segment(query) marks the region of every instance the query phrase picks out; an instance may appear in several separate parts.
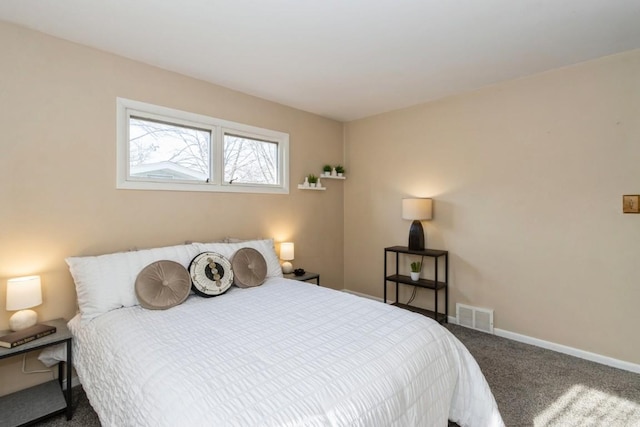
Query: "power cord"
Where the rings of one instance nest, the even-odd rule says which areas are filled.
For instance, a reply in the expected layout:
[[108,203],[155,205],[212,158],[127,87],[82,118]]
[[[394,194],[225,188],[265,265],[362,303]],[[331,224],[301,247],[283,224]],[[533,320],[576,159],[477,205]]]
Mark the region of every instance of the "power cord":
[[[410,298],[407,303],[407,305],[411,305],[409,304],[415,299],[417,292],[417,290],[418,288],[414,286],[413,289],[412,294]],[[421,257],[420,268],[420,274],[422,271],[424,259],[424,256]]]
[[414,286],[411,297],[410,298],[407,302],[407,305],[411,305],[410,304],[415,298],[417,292],[417,288],[415,287]]

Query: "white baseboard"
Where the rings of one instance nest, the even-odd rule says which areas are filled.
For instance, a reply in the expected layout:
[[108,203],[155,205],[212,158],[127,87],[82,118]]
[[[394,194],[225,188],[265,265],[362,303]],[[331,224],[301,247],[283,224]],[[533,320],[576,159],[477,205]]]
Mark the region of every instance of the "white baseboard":
[[[381,302],[383,302],[383,298],[373,296],[366,294],[361,293],[347,289],[342,289],[342,291],[350,294],[369,299],[375,300]],[[392,304],[396,301],[389,299],[387,299],[387,304]]]
[[[494,334],[501,337],[547,349],[572,356],[591,361],[616,368],[640,374],[640,364],[633,363],[590,352],[575,348],[512,332],[497,328],[494,328]],[[342,290],[348,293],[382,302],[382,298],[375,297],[368,295],[348,290],[347,288]],[[457,318],[453,316],[448,316],[448,322],[452,324],[458,324]]]
[[616,368],[636,373],[640,373],[640,365],[598,354],[547,341],[512,332],[496,328],[494,328],[495,335],[516,341],[555,351],[561,353],[591,361]]

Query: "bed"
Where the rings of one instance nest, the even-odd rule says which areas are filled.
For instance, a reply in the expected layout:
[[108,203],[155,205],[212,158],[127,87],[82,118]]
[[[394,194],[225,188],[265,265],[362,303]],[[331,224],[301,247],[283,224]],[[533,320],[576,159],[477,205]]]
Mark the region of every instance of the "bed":
[[[117,262],[118,268],[105,268],[109,263],[98,262],[83,271],[70,263],[81,306],[89,307],[68,322],[74,338],[74,364],[88,398],[104,426],[446,426],[448,418],[462,426],[504,426],[492,394],[476,362],[463,345],[443,327],[429,318],[372,300],[302,282],[285,279],[276,270],[270,253],[270,275],[261,286],[245,288],[231,287],[223,294],[209,299],[192,294],[182,303],[165,310],[150,310],[134,303],[92,313],[96,306],[87,305],[87,298],[104,296],[104,289],[88,292],[82,288],[93,279],[103,282],[91,285],[100,289],[111,280],[129,281],[139,266],[153,259],[173,258],[182,264],[205,248],[197,246],[193,248],[179,247],[176,253],[136,254],[137,261]],[[233,253],[234,247],[215,247],[218,252]],[[121,286],[120,297],[131,299],[124,291],[128,286]],[[117,304],[110,300],[105,306]]]

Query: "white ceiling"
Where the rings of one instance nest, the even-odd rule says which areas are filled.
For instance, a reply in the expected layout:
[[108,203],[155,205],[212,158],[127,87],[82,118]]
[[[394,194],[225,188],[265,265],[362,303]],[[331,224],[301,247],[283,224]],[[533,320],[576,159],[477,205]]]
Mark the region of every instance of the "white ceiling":
[[640,0],[1,0],[0,19],[290,106],[342,121],[347,121],[413,105],[492,84],[640,47]]

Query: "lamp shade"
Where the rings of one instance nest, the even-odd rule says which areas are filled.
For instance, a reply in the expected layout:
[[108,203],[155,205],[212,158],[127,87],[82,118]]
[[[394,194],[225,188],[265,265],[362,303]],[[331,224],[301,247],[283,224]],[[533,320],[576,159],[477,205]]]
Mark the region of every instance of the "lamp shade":
[[293,260],[294,258],[294,243],[290,242],[282,242],[280,248],[280,259],[287,261]]
[[402,200],[402,218],[409,220],[428,220],[432,219],[432,199],[428,198],[407,198]]
[[42,304],[42,297],[40,276],[28,276],[8,280],[7,284],[6,303],[6,311],[13,311],[27,309]]

